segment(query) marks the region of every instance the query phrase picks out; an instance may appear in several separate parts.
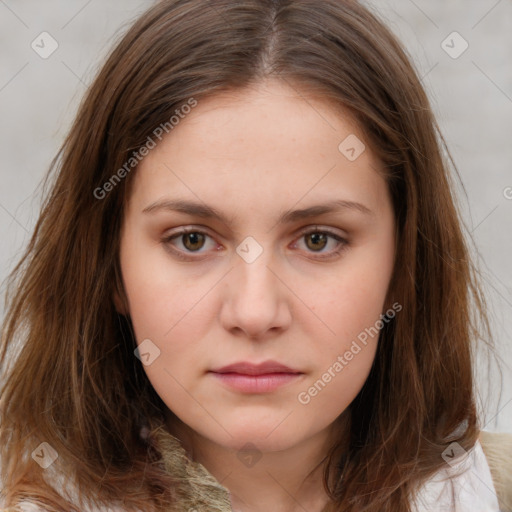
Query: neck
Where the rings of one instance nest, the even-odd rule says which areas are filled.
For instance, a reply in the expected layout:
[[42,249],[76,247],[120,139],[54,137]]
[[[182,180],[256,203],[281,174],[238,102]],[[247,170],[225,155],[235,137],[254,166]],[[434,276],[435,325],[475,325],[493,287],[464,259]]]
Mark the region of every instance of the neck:
[[323,475],[329,451],[335,439],[339,438],[341,432],[347,437],[346,414],[323,430],[296,445],[284,450],[259,452],[253,451],[241,452],[218,444],[202,436],[172,415],[168,421],[170,432],[180,440],[191,459],[202,464],[230,493],[233,512],[261,512],[269,510],[277,512],[302,512],[306,510],[313,512],[322,512],[329,501],[323,485]]

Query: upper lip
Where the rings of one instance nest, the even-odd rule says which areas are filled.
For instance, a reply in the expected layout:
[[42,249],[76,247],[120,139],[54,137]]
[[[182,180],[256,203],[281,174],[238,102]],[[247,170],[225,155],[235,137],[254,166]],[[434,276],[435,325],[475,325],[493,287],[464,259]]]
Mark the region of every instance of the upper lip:
[[275,361],[269,360],[258,364],[247,362],[237,362],[211,371],[215,373],[235,373],[249,375],[260,375],[276,373],[302,373],[301,371],[295,370]]

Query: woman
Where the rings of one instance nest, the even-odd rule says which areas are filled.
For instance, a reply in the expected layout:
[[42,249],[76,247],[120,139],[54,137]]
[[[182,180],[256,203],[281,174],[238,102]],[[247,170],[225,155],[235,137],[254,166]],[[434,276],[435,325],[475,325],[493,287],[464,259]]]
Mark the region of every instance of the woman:
[[[480,443],[472,373],[474,343],[484,342],[475,329],[485,310],[462,233],[437,124],[416,73],[397,40],[376,17],[355,1],[230,1],[165,0],[147,11],[119,42],[89,90],[53,168],[57,171],[31,242],[14,275],[19,276],[3,330],[2,362],[10,361],[2,391],[1,446],[6,507],[34,503],[46,510],[229,510],[394,511],[455,509],[472,505],[498,510],[490,473]],[[16,338],[21,338],[24,350],[11,356]],[[469,481],[469,494],[459,486]]]

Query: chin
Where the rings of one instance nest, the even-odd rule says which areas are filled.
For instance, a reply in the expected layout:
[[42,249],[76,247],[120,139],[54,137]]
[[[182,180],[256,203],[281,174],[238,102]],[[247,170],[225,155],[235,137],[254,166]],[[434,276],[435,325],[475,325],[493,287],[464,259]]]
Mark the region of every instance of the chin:
[[262,422],[255,419],[249,426],[245,420],[242,424],[233,422],[222,424],[226,431],[222,429],[217,429],[207,432],[199,432],[200,434],[214,442],[226,448],[237,451],[248,445],[253,446],[258,450],[262,452],[274,452],[289,449],[306,438],[306,432],[298,432],[296,429],[297,425],[284,425],[284,421],[280,426],[281,418],[277,421],[267,422]]

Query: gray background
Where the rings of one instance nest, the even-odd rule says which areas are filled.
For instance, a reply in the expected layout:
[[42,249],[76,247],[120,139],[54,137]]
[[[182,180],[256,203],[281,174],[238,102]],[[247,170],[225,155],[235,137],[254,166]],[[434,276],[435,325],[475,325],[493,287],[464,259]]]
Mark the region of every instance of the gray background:
[[[502,383],[495,367],[488,374],[486,365],[477,368],[479,392],[481,396],[485,431],[512,431],[512,352],[510,346],[512,327],[512,235],[512,0],[374,0],[365,2],[381,16],[402,41],[413,59],[431,100],[433,108],[462,178],[457,186],[467,230],[474,241],[474,256],[480,268],[489,302],[495,342],[504,362]],[[37,218],[40,198],[38,186],[69,127],[79,102],[117,36],[142,12],[154,2],[149,0],[0,0],[0,142],[2,153],[0,169],[0,281],[4,279],[12,268],[28,240]],[[58,42],[58,49],[44,60],[30,46],[44,30]],[[450,36],[455,30],[470,46],[459,58],[452,58],[465,44],[459,36]]]

